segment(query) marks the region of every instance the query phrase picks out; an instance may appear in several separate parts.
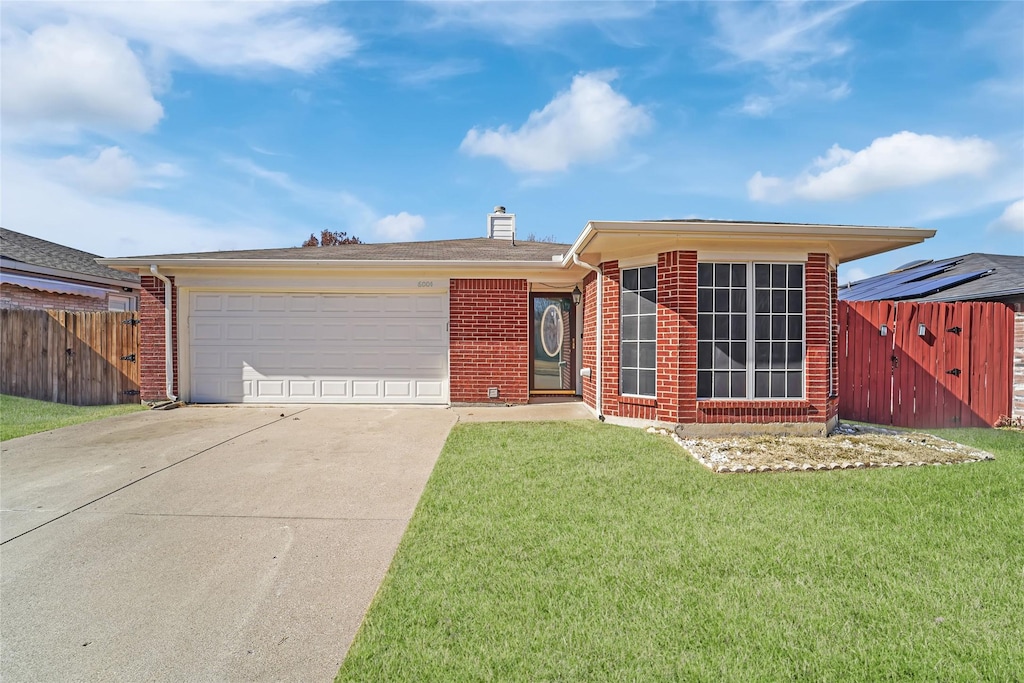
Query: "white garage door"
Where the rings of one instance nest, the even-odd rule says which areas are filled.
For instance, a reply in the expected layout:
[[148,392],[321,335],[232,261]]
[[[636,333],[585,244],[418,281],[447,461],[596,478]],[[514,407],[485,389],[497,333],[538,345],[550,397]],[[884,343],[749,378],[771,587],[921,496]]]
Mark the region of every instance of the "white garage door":
[[446,294],[371,294],[229,293],[195,291],[189,295],[189,362],[191,402],[240,403],[446,403],[448,399],[448,299]]

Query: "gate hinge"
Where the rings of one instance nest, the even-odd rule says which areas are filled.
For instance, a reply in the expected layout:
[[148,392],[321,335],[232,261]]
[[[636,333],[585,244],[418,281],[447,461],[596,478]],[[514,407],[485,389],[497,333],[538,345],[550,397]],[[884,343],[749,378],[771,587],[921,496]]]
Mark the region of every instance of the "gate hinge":
[[125,390],[122,392],[124,395],[128,395],[130,396],[135,395],[139,395],[140,394],[140,390],[134,389],[128,389],[130,390]]
[[136,326],[134,325],[138,325],[140,321],[137,319],[132,318],[122,321],[122,324]]
[[122,360],[133,362],[136,362],[136,354],[132,353],[132,354],[125,355],[120,357],[121,361]]
[[958,368],[954,368],[946,371],[946,374],[950,374],[959,377],[961,374],[961,370]]

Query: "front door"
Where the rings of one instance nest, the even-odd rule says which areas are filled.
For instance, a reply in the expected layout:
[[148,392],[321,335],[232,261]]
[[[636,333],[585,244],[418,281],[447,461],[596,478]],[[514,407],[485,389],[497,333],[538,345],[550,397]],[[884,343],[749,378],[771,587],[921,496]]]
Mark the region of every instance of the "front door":
[[530,388],[532,393],[542,394],[575,393],[575,365],[574,360],[575,342],[574,308],[570,294],[532,295]]

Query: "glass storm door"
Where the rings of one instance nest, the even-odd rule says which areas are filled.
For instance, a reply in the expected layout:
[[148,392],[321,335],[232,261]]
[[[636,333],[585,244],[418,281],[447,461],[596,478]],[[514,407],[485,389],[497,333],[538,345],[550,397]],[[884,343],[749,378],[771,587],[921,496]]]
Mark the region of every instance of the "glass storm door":
[[531,341],[531,367],[530,388],[533,393],[573,393],[575,389],[574,336],[573,306],[571,295],[532,295]]

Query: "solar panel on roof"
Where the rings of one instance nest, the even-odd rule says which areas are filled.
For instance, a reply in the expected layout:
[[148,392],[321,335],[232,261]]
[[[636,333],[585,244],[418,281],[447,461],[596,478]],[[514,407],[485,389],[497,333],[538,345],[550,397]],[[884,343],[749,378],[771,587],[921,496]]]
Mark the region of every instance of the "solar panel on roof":
[[895,289],[885,298],[894,299],[902,299],[923,296],[944,290],[979,278],[992,272],[992,270],[981,270],[954,274],[919,282],[907,283]]
[[942,262],[937,264],[897,273],[891,273],[880,276],[869,281],[865,281],[850,289],[846,299],[864,300],[885,299],[892,298],[886,293],[891,289],[943,272],[956,264],[952,262]]
[[915,260],[898,267],[889,272],[893,273],[901,272],[924,265],[932,262],[932,259],[918,259],[920,260]]

